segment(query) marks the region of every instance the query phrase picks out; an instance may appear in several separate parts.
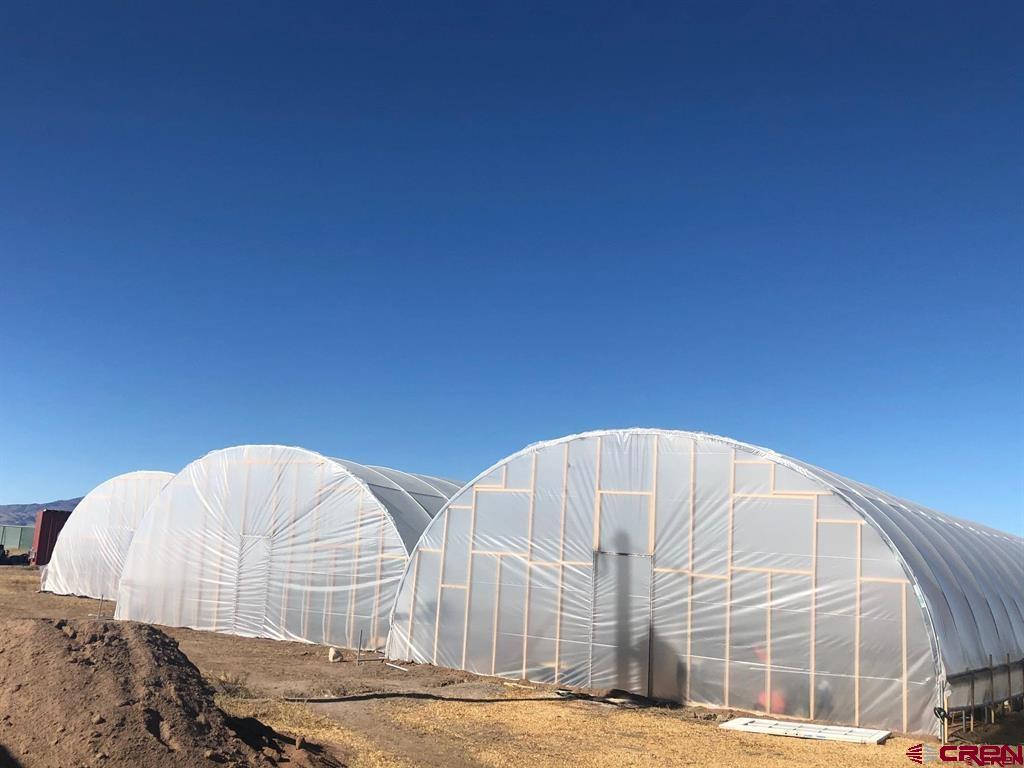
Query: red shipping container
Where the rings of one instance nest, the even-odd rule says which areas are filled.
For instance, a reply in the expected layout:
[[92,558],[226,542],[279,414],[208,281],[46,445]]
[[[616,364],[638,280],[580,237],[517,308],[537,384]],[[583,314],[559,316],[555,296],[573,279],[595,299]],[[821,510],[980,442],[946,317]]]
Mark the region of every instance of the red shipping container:
[[44,508],[37,512],[31,563],[39,566],[46,565],[49,561],[59,534],[72,512],[68,511]]

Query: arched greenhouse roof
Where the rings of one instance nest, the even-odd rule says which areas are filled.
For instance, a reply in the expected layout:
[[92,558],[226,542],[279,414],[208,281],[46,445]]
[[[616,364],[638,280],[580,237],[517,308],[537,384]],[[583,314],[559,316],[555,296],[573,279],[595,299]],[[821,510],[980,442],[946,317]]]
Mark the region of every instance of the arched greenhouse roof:
[[486,469],[451,498],[424,531],[402,576],[387,643],[389,655],[498,675],[569,685],[621,688],[650,696],[813,719],[936,733],[932,709],[998,701],[1024,691],[1024,539],[926,508],[770,450],[712,434],[652,429],[593,431],[531,445]]
[[120,583],[116,618],[244,635],[376,648],[383,644],[394,593],[411,548],[434,514],[446,500],[443,483],[393,470],[325,456],[302,448],[274,445],[245,445],[214,451],[193,462],[170,480],[152,501],[132,541]]
[[104,482],[88,493],[76,507],[61,530],[49,562],[42,570],[41,591],[111,600],[116,599],[119,580],[134,533],[150,503],[174,474],[161,471],[135,471],[116,476]]
[[844,499],[881,533],[903,564],[908,576],[920,591],[938,643],[942,666],[947,679],[1004,663],[1008,654],[1011,662],[1024,658],[1024,539],[977,523],[957,518],[770,450],[719,437],[713,438],[765,456],[814,479]]
[[424,475],[415,475],[391,468],[361,464],[350,460],[331,457],[336,462],[363,481],[374,495],[388,510],[407,550],[411,550],[426,526],[458,488],[448,481]]

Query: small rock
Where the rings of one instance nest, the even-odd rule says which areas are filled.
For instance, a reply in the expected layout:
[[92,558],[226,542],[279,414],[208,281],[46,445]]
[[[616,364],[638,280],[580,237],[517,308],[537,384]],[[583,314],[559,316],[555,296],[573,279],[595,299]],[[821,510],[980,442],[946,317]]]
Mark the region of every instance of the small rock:
[[91,722],[96,725],[101,724],[105,722],[105,718],[101,714],[97,713],[93,717]]
[[20,690],[22,688],[22,684],[18,683],[18,684],[13,685],[11,689],[12,692],[16,692]]
[[296,748],[301,750],[302,749],[306,749],[308,745],[304,737],[300,735],[297,737],[296,744]]
[[342,661],[342,656],[340,650],[334,647],[330,647],[328,653],[328,661],[332,663]]

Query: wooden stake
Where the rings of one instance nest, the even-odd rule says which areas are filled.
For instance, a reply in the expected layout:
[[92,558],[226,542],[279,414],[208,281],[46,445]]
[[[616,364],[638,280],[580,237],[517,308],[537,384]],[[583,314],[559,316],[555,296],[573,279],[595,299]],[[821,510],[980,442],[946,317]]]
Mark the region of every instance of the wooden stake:
[[[371,631],[375,647],[377,638],[381,636],[378,630],[380,614],[380,602],[382,574],[384,555],[384,541],[385,521],[381,519],[381,523],[378,528],[378,541],[376,563],[376,576],[374,596],[374,607],[372,616]],[[397,587],[393,598],[397,600]],[[386,643],[386,634],[384,639]]]
[[593,525],[593,549],[596,553],[600,548],[600,536],[601,478],[601,462],[603,439],[600,435],[597,439],[597,452],[596,461],[595,484],[594,518]]
[[975,684],[974,673],[971,674],[970,689],[971,717],[971,724],[970,728],[972,732],[974,731],[976,702],[975,695]]
[[861,578],[862,566],[861,562],[862,546],[862,528],[858,526],[856,544],[856,579],[855,602],[855,634],[854,683],[855,725],[860,726],[860,649],[861,597]]
[[727,564],[726,605],[725,640],[724,707],[729,708],[730,692],[731,631],[732,584],[733,554],[733,536],[735,485],[735,449],[731,449],[730,468],[730,478],[728,508]]
[[[357,597],[360,587],[359,578],[359,561],[361,538],[361,531],[363,516],[363,496],[360,491],[357,504],[354,547],[353,552],[349,555],[351,567],[350,585],[348,596],[345,626],[346,626],[345,637],[347,646],[352,647],[356,610]],[[314,536],[314,546],[317,540]],[[333,601],[328,604],[333,606]]]
[[694,571],[694,541],[695,519],[695,497],[696,475],[696,441],[691,439],[690,485],[689,533],[689,569],[691,573]]
[[695,493],[696,477],[696,440],[692,438],[691,443],[690,482],[689,539],[689,590],[687,604],[687,625],[686,702],[690,703],[691,693],[692,663],[692,622],[693,596],[695,585],[693,572],[694,558]]
[[819,497],[815,495],[813,506],[812,537],[811,593],[810,627],[810,664],[809,687],[809,719],[814,720],[815,716],[816,662],[816,579],[818,560],[817,553],[818,533]]
[[434,633],[432,651],[432,663],[437,664],[437,651],[439,634],[441,619],[440,615],[444,580],[444,572],[450,514],[446,512],[444,516],[438,579],[438,584],[436,600],[434,623]]
[[657,498],[658,462],[658,444],[659,442],[657,434],[652,436],[654,446],[653,451],[653,464],[651,484],[651,493],[649,501],[649,524],[648,553],[653,557],[656,545],[656,524],[657,512],[656,508]]
[[[324,490],[323,483],[323,470],[321,470],[320,479],[317,491],[314,497],[314,513],[312,516],[312,524],[314,533],[312,545],[315,547],[318,540],[317,533],[319,529],[318,523],[319,521],[323,499],[322,498]],[[312,575],[309,569],[307,570],[305,582],[306,587],[303,605],[302,620],[301,625],[303,628],[302,637],[308,637],[309,616],[312,593],[311,583]]]
[[591,603],[590,618],[589,626],[590,624],[588,651],[588,680],[587,687],[592,687],[593,667],[593,652],[595,628],[595,622],[597,587],[598,551],[594,550],[592,557]]
[[567,501],[568,465],[569,442],[564,444],[562,497],[561,501],[559,551],[558,583],[555,636],[555,664],[554,683],[558,683],[561,670],[560,648],[564,584],[564,565],[565,524]]
[[420,562],[420,553],[414,552],[412,556],[414,561],[413,566],[409,614],[407,628],[407,651],[406,656],[411,659],[413,655],[413,645],[412,647],[414,618],[416,610],[416,594],[418,583],[418,574]]
[[296,518],[296,512],[298,505],[298,496],[300,477],[300,470],[296,466],[295,475],[295,482],[288,529],[288,549],[285,567],[285,576],[282,593],[281,626],[287,630],[288,615],[287,610],[291,589],[292,562],[294,551],[294,526]]
[[1006,655],[1007,673],[1007,700],[1011,699],[1013,695],[1012,688],[1012,683],[1011,660],[1010,655],[1008,652]]
[[733,566],[732,571],[737,572],[767,573],[778,574],[786,574],[812,577],[812,570],[808,570],[780,567],[782,568],[772,568],[753,566]]
[[650,569],[648,573],[649,580],[648,609],[648,633],[647,658],[646,697],[652,697],[653,687],[654,646],[655,606],[654,598],[655,596],[655,578],[653,570],[653,556],[650,559]]
[[[942,743],[946,743],[948,740],[948,725],[947,718],[943,717],[940,722],[941,722],[940,734]],[[943,700],[943,708],[948,714],[949,698],[949,694],[945,692]]]
[[[993,656],[989,653],[989,670],[990,682],[989,703],[993,705],[996,699],[994,685],[994,677]],[[995,719],[994,714],[994,706],[992,709],[992,722],[994,723]]]
[[647,697],[652,695],[653,687],[655,628],[655,590],[654,555],[656,543],[656,538],[655,534],[658,469],[658,435],[651,435],[654,444],[652,468],[651,491],[649,506],[649,536],[648,547],[650,556],[649,589],[649,617],[647,658],[648,664],[647,673]]
[[467,572],[466,581],[467,585],[465,603],[461,668],[466,669],[466,665],[468,642],[468,633],[471,603],[473,560],[474,562],[473,547],[475,535],[476,507],[476,491],[475,486],[470,492],[471,498],[469,540],[467,547]]
[[773,584],[773,577],[770,571],[767,575],[767,600],[766,623],[766,677],[765,681],[766,693],[766,712],[771,715],[772,709],[772,691],[771,668],[772,651],[771,632],[772,623],[771,620],[773,595],[772,596]]
[[532,578],[532,570],[529,563],[532,559],[534,518],[536,491],[536,479],[538,454],[535,450],[532,459],[530,499],[528,514],[528,536],[527,545],[526,584],[524,602],[524,611],[522,649],[522,678],[527,679],[527,665],[530,597]]
[[907,598],[907,585],[903,584],[901,588],[901,627],[902,649],[902,728],[903,732],[908,732],[908,659],[907,614],[908,605]]
[[[328,588],[325,609],[323,613],[321,630],[322,632],[322,641],[328,645],[334,645],[332,634],[333,624],[330,623],[330,619],[333,609],[333,599],[336,588],[336,577],[335,577],[337,562],[338,548],[332,546],[331,553],[331,563],[328,575]],[[348,634],[346,631],[346,641]]]
[[503,557],[497,557],[496,581],[496,590],[493,617],[492,646],[491,675],[495,675],[496,661],[496,648],[501,588],[501,572],[503,561]]

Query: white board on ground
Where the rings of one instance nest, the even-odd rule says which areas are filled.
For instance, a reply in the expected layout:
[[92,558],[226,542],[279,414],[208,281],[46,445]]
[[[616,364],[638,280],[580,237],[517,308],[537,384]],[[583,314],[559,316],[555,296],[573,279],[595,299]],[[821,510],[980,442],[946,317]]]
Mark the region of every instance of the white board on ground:
[[801,723],[755,718],[735,718],[720,725],[720,728],[755,733],[811,739],[839,741],[868,744],[872,743],[879,744],[891,735],[890,731],[841,726],[832,726],[809,723]]

